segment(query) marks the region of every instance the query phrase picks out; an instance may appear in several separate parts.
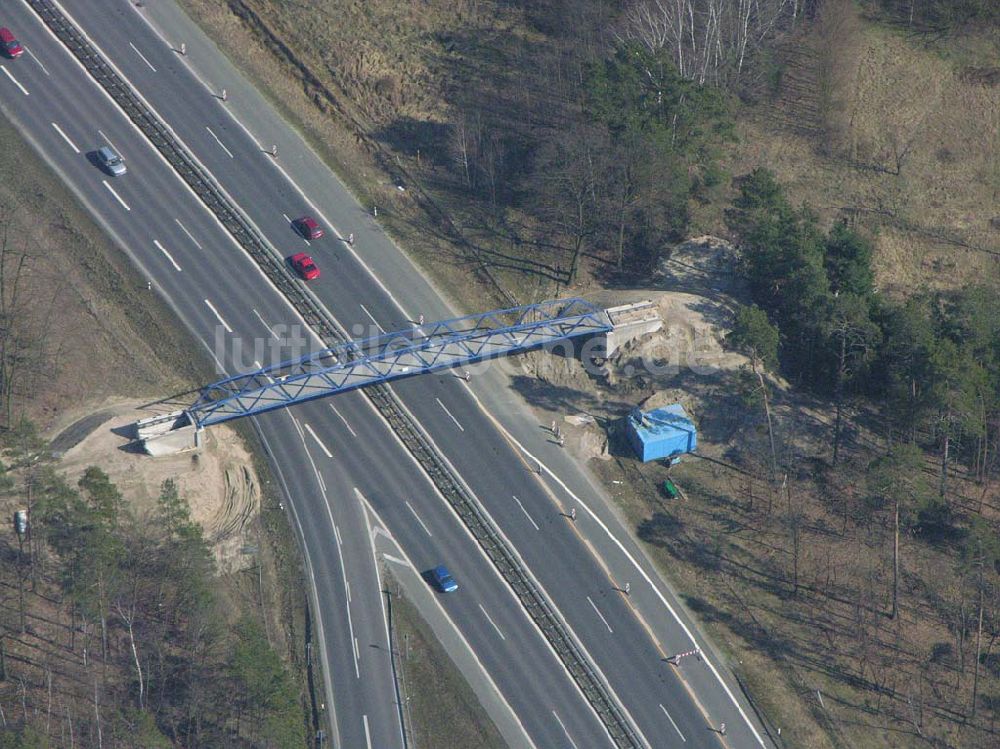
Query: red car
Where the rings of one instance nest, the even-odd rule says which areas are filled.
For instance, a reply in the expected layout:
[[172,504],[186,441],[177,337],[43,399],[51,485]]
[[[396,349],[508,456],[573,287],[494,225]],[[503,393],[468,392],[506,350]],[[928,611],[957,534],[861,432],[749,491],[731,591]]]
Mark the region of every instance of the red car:
[[304,216],[296,219],[292,222],[294,227],[305,239],[312,240],[318,239],[324,236],[324,230],[312,216]]
[[320,277],[320,270],[315,264],[311,256],[305,253],[298,253],[289,258],[294,269],[306,280],[313,280]]
[[19,43],[10,30],[5,27],[0,28],[0,51],[2,51],[3,55],[11,59],[17,58],[23,54],[24,50],[23,46]]

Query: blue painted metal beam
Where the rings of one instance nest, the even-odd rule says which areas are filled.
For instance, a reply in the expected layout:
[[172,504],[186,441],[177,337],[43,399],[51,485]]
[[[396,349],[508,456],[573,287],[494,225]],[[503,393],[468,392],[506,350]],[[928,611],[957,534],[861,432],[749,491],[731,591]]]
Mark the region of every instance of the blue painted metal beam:
[[203,427],[378,383],[459,366],[523,351],[561,340],[609,332],[612,326],[604,309],[580,298],[544,302],[420,325],[405,331],[345,342],[311,355],[217,382],[203,388],[197,401],[186,411],[193,424]]

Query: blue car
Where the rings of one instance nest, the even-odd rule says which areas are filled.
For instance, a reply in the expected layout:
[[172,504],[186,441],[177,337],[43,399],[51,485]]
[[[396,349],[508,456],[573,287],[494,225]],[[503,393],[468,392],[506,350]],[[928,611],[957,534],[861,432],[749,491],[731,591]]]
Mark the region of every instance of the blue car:
[[439,565],[430,572],[436,585],[441,592],[446,593],[450,593],[456,591],[458,587],[457,583],[452,576],[447,567],[443,565]]

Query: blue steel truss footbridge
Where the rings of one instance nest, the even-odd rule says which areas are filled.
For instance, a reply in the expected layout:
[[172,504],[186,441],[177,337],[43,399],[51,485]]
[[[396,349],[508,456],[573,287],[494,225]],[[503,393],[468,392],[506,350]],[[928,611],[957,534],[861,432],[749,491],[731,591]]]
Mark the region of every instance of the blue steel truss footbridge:
[[362,387],[508,355],[575,337],[604,334],[612,330],[613,326],[606,310],[584,299],[572,298],[544,302],[447,320],[416,325],[409,329],[368,338],[348,341],[298,359],[219,381],[201,389],[199,399],[184,412],[198,429],[233,419],[256,414]]

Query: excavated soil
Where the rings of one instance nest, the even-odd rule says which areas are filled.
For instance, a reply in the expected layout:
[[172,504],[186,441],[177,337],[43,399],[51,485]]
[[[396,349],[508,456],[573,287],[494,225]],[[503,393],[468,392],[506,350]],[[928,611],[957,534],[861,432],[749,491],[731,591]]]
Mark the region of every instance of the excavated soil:
[[[60,456],[59,467],[71,483],[75,483],[89,466],[96,465],[106,472],[122,493],[133,512],[140,515],[153,509],[164,481],[171,478],[176,482],[181,495],[189,504],[193,519],[200,524],[213,550],[221,572],[230,572],[242,564],[241,547],[255,540],[248,535],[250,523],[260,508],[260,485],[253,468],[250,454],[242,445],[235,432],[224,426],[206,431],[204,447],[197,451],[155,458],[136,451],[130,444],[127,426],[142,416],[135,402],[120,402],[112,406],[104,404],[91,415],[80,415],[55,439],[76,442]],[[81,438],[83,425],[93,428]]]
[[664,322],[662,330],[628,342],[601,366],[587,365],[578,358],[537,351],[518,358],[513,382],[533,407],[542,425],[558,424],[567,448],[583,459],[610,457],[612,439],[624,416],[634,407],[653,408],[680,401],[697,423],[705,401],[718,387],[721,380],[747,363],[747,358],[726,348],[723,341],[730,328],[735,308],[745,295],[734,274],[736,252],[730,243],[710,235],[691,239],[673,248],[646,288],[599,292],[589,298],[606,307],[644,300],[654,301]]

